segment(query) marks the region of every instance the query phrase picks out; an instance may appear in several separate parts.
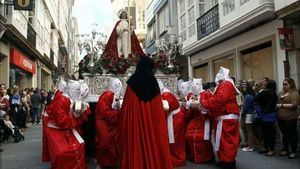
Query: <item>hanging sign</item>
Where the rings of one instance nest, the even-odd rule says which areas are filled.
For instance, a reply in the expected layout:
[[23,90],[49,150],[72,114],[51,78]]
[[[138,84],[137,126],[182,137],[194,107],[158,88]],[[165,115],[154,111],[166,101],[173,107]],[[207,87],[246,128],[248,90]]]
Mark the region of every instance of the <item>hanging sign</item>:
[[295,47],[295,43],[293,29],[291,28],[277,28],[279,36],[280,48],[283,50],[287,50],[296,48]]
[[34,7],[34,0],[15,0],[13,1],[14,3],[14,10],[20,10],[33,11]]

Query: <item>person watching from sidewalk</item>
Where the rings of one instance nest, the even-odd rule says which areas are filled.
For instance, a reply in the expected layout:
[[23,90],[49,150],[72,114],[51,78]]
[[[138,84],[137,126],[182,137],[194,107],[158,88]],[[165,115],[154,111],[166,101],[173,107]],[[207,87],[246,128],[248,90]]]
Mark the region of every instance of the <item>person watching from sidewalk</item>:
[[245,124],[245,134],[247,139],[246,141],[248,146],[242,149],[244,151],[253,151],[253,143],[254,139],[253,130],[253,123],[252,123],[254,107],[254,101],[253,103],[254,97],[254,91],[248,82],[243,82],[242,87],[242,92],[244,96],[244,104],[241,116]]
[[259,105],[261,112],[261,127],[263,135],[264,145],[264,150],[260,151],[260,153],[262,153],[266,155],[267,156],[271,156],[275,155],[274,148],[275,150],[275,145],[276,125],[276,104],[277,100],[276,87],[276,82],[273,80],[268,80],[265,85],[265,77],[262,81],[264,88],[255,96],[254,101],[255,102]]
[[[284,156],[289,154],[289,158],[296,158],[297,142],[298,138],[297,137],[297,119],[298,117],[297,110],[299,103],[299,95],[296,88],[295,83],[295,81],[291,78],[285,78],[282,85],[283,85],[282,91],[279,93],[277,101],[277,108],[278,112],[277,114],[279,127],[282,134],[282,139],[283,149],[281,153],[278,155],[283,156]],[[290,146],[291,147],[291,151],[289,151]]]

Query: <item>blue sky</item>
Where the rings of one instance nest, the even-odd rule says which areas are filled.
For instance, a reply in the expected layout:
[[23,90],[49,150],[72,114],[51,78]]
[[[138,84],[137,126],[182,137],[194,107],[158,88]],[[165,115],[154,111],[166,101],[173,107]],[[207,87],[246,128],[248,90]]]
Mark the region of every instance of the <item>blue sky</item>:
[[108,37],[113,26],[112,17],[112,9],[111,5],[110,0],[75,0],[75,2],[73,10],[73,14],[76,18],[77,17],[79,29],[79,33],[82,34],[82,33],[86,33],[90,34],[90,33],[92,29],[92,24],[97,23],[99,26],[100,32],[102,32],[108,35]]

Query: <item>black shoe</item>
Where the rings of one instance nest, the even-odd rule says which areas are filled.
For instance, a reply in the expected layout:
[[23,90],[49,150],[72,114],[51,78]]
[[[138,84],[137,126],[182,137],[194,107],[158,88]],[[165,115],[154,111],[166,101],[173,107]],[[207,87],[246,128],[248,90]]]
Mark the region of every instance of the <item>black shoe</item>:
[[259,151],[259,154],[266,154],[268,151],[264,149],[264,150]]
[[2,150],[4,149],[0,149],[0,152],[4,151]]

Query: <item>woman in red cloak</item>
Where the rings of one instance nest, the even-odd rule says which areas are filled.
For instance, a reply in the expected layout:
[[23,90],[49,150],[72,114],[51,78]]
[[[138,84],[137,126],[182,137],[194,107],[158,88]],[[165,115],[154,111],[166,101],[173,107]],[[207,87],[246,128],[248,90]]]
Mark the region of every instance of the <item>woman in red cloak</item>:
[[156,79],[153,73],[154,63],[149,57],[141,57],[137,65],[135,73],[131,76],[127,82],[127,86],[121,111],[118,116],[119,124],[118,122],[119,139],[118,137],[120,152],[120,169],[172,169],[172,163],[168,141],[168,137],[165,114],[160,93],[160,90]]

